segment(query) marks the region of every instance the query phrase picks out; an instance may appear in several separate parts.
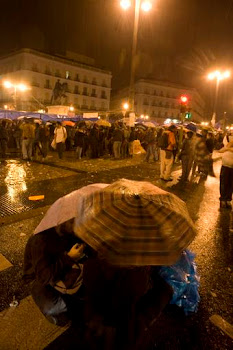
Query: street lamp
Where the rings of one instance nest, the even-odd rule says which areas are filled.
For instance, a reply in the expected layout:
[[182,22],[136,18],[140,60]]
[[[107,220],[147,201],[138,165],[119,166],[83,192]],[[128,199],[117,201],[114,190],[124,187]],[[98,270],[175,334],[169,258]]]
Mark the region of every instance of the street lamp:
[[131,66],[130,78],[129,93],[129,100],[132,111],[134,111],[134,97],[135,93],[134,89],[135,73],[136,68],[135,61],[136,54],[137,48],[138,26],[139,22],[139,18],[140,8],[145,12],[149,12],[152,8],[152,1],[154,0],[121,0],[120,3],[121,7],[125,10],[127,10],[130,8],[132,3],[134,3],[134,18],[133,39],[132,47]]
[[17,109],[17,91],[24,92],[30,89],[29,88],[27,85],[26,85],[22,83],[16,84],[14,84],[9,81],[5,81],[4,80],[3,85],[6,89],[14,89],[14,97],[15,109]]
[[217,104],[220,81],[230,78],[231,74],[229,70],[222,72],[218,70],[215,71],[210,73],[209,73],[207,77],[209,81],[216,80],[216,86],[214,102],[213,113],[211,121],[212,126],[214,126],[216,122],[216,108]]

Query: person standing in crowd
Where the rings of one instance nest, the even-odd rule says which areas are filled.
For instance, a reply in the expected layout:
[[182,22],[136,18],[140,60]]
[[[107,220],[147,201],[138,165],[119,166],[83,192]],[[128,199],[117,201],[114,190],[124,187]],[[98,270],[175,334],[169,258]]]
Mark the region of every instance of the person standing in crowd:
[[133,145],[135,140],[137,139],[135,131],[135,128],[133,127],[131,127],[131,130],[129,138],[129,155],[132,159],[134,152]]
[[180,180],[181,182],[185,182],[189,180],[188,179],[192,166],[194,158],[194,148],[193,137],[193,133],[192,131],[188,131],[187,134],[187,136],[183,142],[180,155],[179,156],[180,160],[181,158],[182,166],[182,174]]
[[207,139],[207,131],[203,130],[201,135],[197,133],[198,140],[195,147],[194,156],[194,161],[192,173],[192,177],[195,173],[196,167],[198,167],[198,172],[203,180],[207,179],[207,177],[209,173],[210,157],[210,153],[207,147],[206,141]]
[[0,125],[0,150],[2,158],[6,158],[6,154],[8,138],[8,133],[6,127],[6,122],[7,121],[3,120]]
[[119,126],[117,127],[116,127],[113,133],[113,150],[114,158],[116,159],[120,159],[121,153],[121,147],[123,139],[123,132],[120,128]]
[[146,144],[147,142],[147,147],[145,159],[146,162],[149,162],[151,156],[153,156],[153,160],[156,161],[157,159],[155,157],[155,152],[156,136],[155,131],[151,128],[150,127],[146,133],[145,138]]
[[75,143],[77,158],[79,161],[82,157],[82,153],[84,148],[84,143],[85,135],[84,131],[82,127],[81,127],[76,131],[75,136]]
[[99,157],[98,151],[99,133],[98,127],[95,123],[93,127],[90,131],[89,138],[89,142],[91,150],[91,158],[93,158],[94,159]]
[[176,146],[176,139],[175,137],[176,127],[175,125],[171,125],[168,129],[168,130],[164,131],[159,141],[160,153],[160,162],[161,160],[160,169],[160,179],[164,180],[165,181],[172,181],[171,175],[172,167],[174,161],[174,157],[173,152]]
[[233,141],[231,142],[230,142],[220,150],[218,152],[223,153],[222,158],[222,164],[220,176],[220,208],[232,209],[230,208],[232,208],[231,204],[233,191]]
[[32,157],[32,152],[33,144],[35,137],[35,127],[34,122],[33,124],[31,120],[27,120],[27,118],[24,123],[20,125],[20,129],[22,130],[22,152],[23,158],[24,160],[28,160],[30,161]]
[[214,136],[212,132],[208,132],[207,135],[206,142],[206,146],[209,152],[209,175],[215,177],[214,171],[213,168],[213,159],[212,157],[214,149]]
[[65,149],[65,142],[67,137],[67,133],[65,127],[62,126],[60,122],[57,122],[56,127],[54,131],[54,139],[56,143],[56,147],[58,152],[59,158],[60,159],[64,158],[63,157],[63,153]]
[[43,124],[41,126],[40,124],[39,135],[39,141],[41,144],[41,148],[43,159],[43,160],[47,157],[48,153],[49,141],[50,135],[50,131],[47,125]]
[[19,123],[16,123],[14,129],[13,133],[13,137],[14,137],[17,150],[19,150],[22,146],[22,131],[19,126]]

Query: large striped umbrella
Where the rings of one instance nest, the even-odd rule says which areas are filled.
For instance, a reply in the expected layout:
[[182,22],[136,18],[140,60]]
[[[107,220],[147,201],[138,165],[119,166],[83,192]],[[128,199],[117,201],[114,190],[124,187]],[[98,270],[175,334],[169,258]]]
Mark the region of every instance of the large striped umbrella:
[[170,265],[176,262],[182,252],[192,241],[196,234],[193,222],[189,216],[185,203],[176,196],[170,193],[166,192],[150,183],[133,181],[122,179],[84,198],[80,210],[80,214],[75,221],[75,233],[101,255],[108,259],[110,263],[120,265]]

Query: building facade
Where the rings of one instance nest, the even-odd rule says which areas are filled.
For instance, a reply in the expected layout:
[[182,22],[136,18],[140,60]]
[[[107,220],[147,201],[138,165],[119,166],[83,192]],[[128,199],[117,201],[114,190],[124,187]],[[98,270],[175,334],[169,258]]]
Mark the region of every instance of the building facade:
[[[51,104],[52,92],[58,78],[61,84],[67,83],[66,96],[62,102],[65,105],[71,105],[75,107],[76,112],[84,112],[99,111],[104,113],[109,110],[111,87],[111,80],[112,76],[111,72],[97,68],[93,59],[72,53],[68,53],[68,57],[58,56],[54,56],[29,49],[24,49],[8,55],[0,57],[0,74],[1,78],[0,101],[1,107],[12,104],[15,97],[14,103],[19,110],[34,110],[43,109]],[[10,81],[14,84],[24,83],[31,89],[23,92],[18,91],[16,96],[13,90],[4,88],[4,81]]]
[[[195,89],[184,87],[176,84],[159,81],[140,79],[135,84],[135,111],[138,116],[142,115],[147,116],[152,120],[154,120],[160,123],[165,121],[167,119],[180,119],[180,98],[182,95],[186,95],[189,101],[187,106],[191,109],[191,121],[200,122],[203,120],[205,111],[205,105],[204,101]],[[122,108],[122,104],[128,100],[129,88],[125,88],[120,90],[112,96],[111,103],[111,112],[115,111],[119,112]]]

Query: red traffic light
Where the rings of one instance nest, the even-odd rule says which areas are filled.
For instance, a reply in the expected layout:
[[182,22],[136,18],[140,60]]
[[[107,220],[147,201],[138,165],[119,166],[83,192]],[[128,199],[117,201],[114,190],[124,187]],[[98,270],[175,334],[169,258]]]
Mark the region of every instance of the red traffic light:
[[184,95],[183,94],[180,98],[181,103],[186,104],[188,101],[188,97]]

